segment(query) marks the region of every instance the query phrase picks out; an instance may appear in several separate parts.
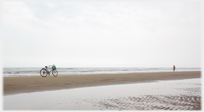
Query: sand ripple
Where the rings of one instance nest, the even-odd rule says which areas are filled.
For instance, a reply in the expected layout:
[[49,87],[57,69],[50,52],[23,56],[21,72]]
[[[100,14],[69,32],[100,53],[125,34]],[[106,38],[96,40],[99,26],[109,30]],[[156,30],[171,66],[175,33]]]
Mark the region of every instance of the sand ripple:
[[94,87],[89,87],[76,89],[62,90],[54,91],[40,92],[25,94],[21,94],[6,96],[4,96],[4,109],[7,110],[201,110],[201,83],[200,79],[190,79],[186,80],[182,80],[168,81],[145,83],[131,84],[121,85],[117,85]]
[[112,99],[102,99],[98,100],[92,99],[88,100],[84,100],[85,102],[93,105],[94,106],[98,107],[102,110],[108,110],[106,109],[115,110],[200,110],[201,108],[201,97],[199,96],[188,96],[184,95],[180,96],[173,96],[155,95],[144,95],[146,96],[134,97],[120,97]]
[[[201,89],[200,84],[192,83],[174,83],[172,87],[169,87],[165,86],[152,89],[152,93],[154,91],[158,91],[157,94],[152,94],[151,91],[147,91],[149,95],[140,95],[136,94],[131,96],[121,96],[117,97],[113,98],[107,98],[99,99],[101,98],[96,99],[96,98],[87,99],[79,101],[80,102],[88,103],[85,105],[91,105],[96,108],[94,109],[107,110],[201,110]],[[171,89],[175,92],[180,94],[169,94],[165,92],[166,90],[164,89]],[[172,84],[173,83],[168,83],[168,85]],[[173,89],[171,88],[174,87]],[[117,92],[116,95],[117,96]]]

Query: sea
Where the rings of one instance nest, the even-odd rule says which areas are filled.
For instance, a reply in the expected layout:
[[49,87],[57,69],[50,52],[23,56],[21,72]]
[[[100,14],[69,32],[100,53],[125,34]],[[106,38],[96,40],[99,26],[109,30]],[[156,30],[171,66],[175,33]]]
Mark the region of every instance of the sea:
[[[75,68],[71,68],[59,67],[58,69],[57,67],[58,75],[78,75],[95,74],[107,74],[124,73],[134,73],[151,72],[171,72],[173,71],[172,68],[161,68],[143,67],[120,67],[96,68],[91,67]],[[40,76],[40,70],[43,68],[37,67],[22,67],[20,68],[3,68],[3,77],[13,77],[30,76]],[[184,68],[186,67],[181,68],[177,67],[179,68],[176,68],[176,72],[183,71],[201,71],[201,68],[192,68],[194,67],[188,68]]]

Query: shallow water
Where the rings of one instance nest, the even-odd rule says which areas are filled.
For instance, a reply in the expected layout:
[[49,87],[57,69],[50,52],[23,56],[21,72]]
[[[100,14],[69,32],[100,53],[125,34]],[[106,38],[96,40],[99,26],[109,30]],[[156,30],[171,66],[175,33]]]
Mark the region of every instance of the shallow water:
[[103,86],[89,87],[51,91],[37,92],[20,94],[12,95],[8,95],[4,96],[4,109],[7,110],[67,110],[201,110],[201,79],[187,79],[185,80],[179,80],[163,81],[147,83],[128,84],[118,85]]

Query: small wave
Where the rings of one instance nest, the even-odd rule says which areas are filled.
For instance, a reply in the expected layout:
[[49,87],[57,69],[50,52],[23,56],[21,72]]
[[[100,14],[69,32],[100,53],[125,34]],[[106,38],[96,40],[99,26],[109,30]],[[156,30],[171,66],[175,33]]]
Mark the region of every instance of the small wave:
[[[172,68],[145,68],[141,67],[141,68],[136,67],[132,67],[128,68],[129,67],[125,67],[123,68],[57,68],[58,72],[58,74],[63,75],[69,75],[86,74],[99,74],[116,73],[131,73],[148,72],[171,72],[172,70]],[[34,76],[39,75],[41,68],[5,68],[4,67],[3,72],[4,77],[21,76]],[[200,71],[200,68],[177,68],[176,71]]]

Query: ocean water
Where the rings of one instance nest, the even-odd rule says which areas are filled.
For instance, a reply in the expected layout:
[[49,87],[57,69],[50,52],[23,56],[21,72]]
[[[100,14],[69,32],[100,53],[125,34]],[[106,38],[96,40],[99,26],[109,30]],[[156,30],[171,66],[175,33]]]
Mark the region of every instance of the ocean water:
[[[93,68],[89,67],[91,68],[57,68],[58,74],[59,75],[70,75],[93,74],[101,74],[118,73],[133,73],[150,72],[171,72],[173,71],[172,68],[157,68],[139,67],[125,67],[117,68],[119,67],[101,68]],[[3,68],[3,77],[11,77],[28,76],[40,76],[40,72],[41,68],[39,67],[25,67],[23,68]],[[201,71],[201,68],[176,68],[176,71]]]

